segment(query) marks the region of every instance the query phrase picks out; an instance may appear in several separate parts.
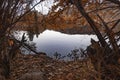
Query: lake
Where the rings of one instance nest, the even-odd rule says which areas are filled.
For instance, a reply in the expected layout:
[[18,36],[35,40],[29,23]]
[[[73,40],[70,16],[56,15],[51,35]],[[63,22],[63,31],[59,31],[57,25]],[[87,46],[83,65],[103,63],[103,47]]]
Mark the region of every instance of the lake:
[[[44,32],[40,33],[38,37],[34,36],[33,41],[35,44],[36,42],[37,51],[39,52],[43,52],[47,53],[48,56],[53,56],[55,52],[57,52],[63,55],[66,55],[71,52],[71,50],[82,48],[82,49],[86,49],[87,46],[91,44],[90,43],[91,38],[96,39],[94,40],[98,40],[96,36],[95,35],[79,34],[69,35],[71,34],[66,34],[59,32],[51,30],[45,30]],[[18,34],[21,35],[24,33],[28,33],[26,32],[22,31]]]

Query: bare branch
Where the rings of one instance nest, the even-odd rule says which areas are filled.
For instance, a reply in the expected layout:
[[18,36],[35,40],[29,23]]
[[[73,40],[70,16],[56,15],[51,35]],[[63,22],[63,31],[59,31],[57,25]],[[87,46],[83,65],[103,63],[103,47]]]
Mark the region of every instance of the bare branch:
[[117,26],[120,21],[120,19],[118,19],[116,23],[115,23],[111,29],[112,30],[113,29]]

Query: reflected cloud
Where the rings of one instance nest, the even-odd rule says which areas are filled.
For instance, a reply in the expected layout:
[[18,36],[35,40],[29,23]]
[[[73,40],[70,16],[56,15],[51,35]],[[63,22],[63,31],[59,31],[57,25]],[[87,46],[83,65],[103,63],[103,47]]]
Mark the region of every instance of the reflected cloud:
[[[38,37],[34,36],[33,41],[33,43],[37,43],[36,44],[37,49],[35,49],[39,52],[44,52],[48,54],[46,55],[53,56],[55,52],[57,52],[61,54],[62,55],[66,55],[72,51],[70,50],[78,49],[83,48],[81,49],[86,49],[87,46],[90,45],[90,41],[92,37],[94,40],[98,40],[96,36],[95,35],[91,35],[85,34],[87,35],[83,34],[78,34],[74,35],[66,34],[59,32],[51,30],[45,30],[44,32],[40,33]],[[23,33],[26,33],[26,38],[29,38],[27,34],[27,31],[21,31],[17,34],[14,35],[17,37],[18,37],[18,35],[21,37]]]
[[44,31],[44,32],[40,34],[38,38],[36,36],[33,40],[33,42],[38,43],[36,44],[37,48],[38,51],[42,51],[48,53],[48,55],[53,55],[53,53],[58,52],[62,54],[66,54],[70,52],[72,50],[76,48],[79,48],[77,49],[81,48],[85,49],[89,44],[90,46],[90,39],[92,38],[96,40],[98,40],[96,36],[94,35],[89,35],[85,34],[87,35],[81,34],[83,35],[79,34],[75,35],[64,34],[56,31],[50,30],[48,30]]

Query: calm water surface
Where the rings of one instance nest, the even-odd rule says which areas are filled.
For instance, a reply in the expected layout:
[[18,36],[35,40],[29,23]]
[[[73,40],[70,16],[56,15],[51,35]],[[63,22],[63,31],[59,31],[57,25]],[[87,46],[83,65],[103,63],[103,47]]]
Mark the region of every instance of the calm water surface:
[[[34,42],[36,43],[37,51],[44,52],[48,54],[46,55],[53,56],[54,53],[57,52],[63,55],[65,55],[69,53],[70,53],[71,50],[76,49],[82,48],[85,49],[89,44],[90,46],[90,39],[92,38],[96,40],[98,40],[96,36],[94,35],[86,35],[88,34],[84,35],[82,34],[72,35],[66,34],[51,30],[46,30],[38,36],[38,39],[36,36],[33,38],[33,42]],[[23,34],[23,32],[20,33]]]

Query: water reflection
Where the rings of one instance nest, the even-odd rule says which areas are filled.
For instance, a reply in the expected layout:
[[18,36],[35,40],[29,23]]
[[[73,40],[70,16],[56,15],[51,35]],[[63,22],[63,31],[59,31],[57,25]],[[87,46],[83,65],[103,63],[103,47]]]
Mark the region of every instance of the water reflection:
[[56,52],[58,52],[63,55],[68,55],[66,54],[70,53],[70,51],[77,48],[77,49],[81,48],[85,49],[90,43],[90,39],[92,38],[96,40],[97,40],[97,37],[94,35],[78,35],[80,34],[76,35],[73,35],[65,34],[51,30],[47,30],[45,31],[38,36],[38,38],[36,37],[34,37],[33,42],[35,42],[37,47],[37,51],[41,51],[46,53],[50,56],[51,56]]
[[[34,44],[35,42],[36,44],[37,49],[35,49],[39,52],[43,52],[47,53],[47,55],[51,56],[55,55],[53,54],[57,52],[60,53],[63,57],[64,55],[66,56],[69,52],[70,54],[71,50],[77,49],[81,48],[86,49],[87,46],[90,45],[90,39],[92,38],[96,40],[98,40],[96,36],[94,35],[81,34],[73,35],[66,34],[51,30],[46,30],[40,34],[38,35],[40,36],[34,36],[34,35],[32,36]],[[23,33],[26,33],[26,35],[29,39],[30,34],[29,36],[29,32],[25,31],[20,31],[22,32],[18,33],[18,35],[16,33],[17,38],[18,36],[19,35],[21,37]]]

